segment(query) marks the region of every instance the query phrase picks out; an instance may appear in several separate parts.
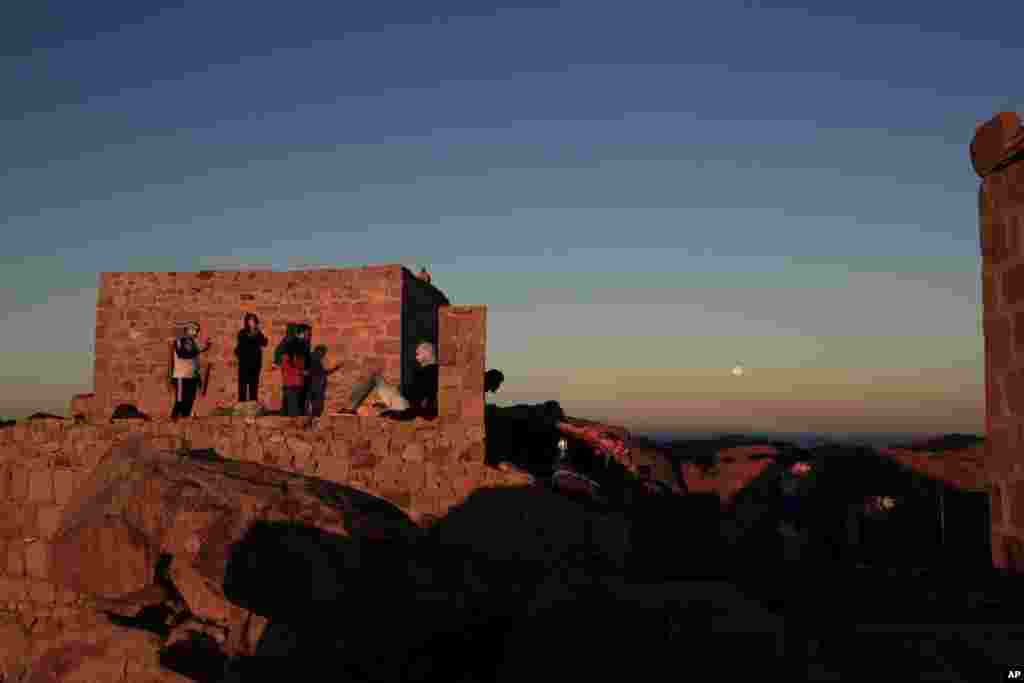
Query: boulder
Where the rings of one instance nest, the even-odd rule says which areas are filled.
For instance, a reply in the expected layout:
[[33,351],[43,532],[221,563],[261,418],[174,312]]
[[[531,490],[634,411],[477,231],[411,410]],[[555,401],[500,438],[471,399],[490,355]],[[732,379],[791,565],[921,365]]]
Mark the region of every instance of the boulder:
[[1,614],[0,619],[0,681],[11,680],[17,680],[16,676],[24,670],[30,650],[30,638],[27,628],[8,614]]
[[31,653],[24,656],[25,666],[18,671],[9,673],[10,680],[19,680],[28,683],[122,683],[128,681],[135,683],[186,683],[191,680],[161,667],[161,640],[157,635],[141,630],[120,627],[100,619],[96,619],[66,627],[58,631],[33,635],[30,645]]
[[136,435],[108,454],[70,500],[54,540],[51,574],[54,581],[77,592],[111,601],[130,601],[156,582],[166,582],[179,594],[190,615],[223,634],[223,651],[230,656],[251,653],[260,636],[256,615],[280,615],[332,603],[352,589],[345,568],[365,568],[364,542],[400,545],[417,540],[423,532],[399,510],[383,499],[326,481],[304,477],[252,463],[225,460],[208,451],[186,455],[151,448]]
[[1000,168],[1024,149],[1024,132],[1019,115],[1014,112],[1001,112],[988,121],[978,126],[970,147],[971,160],[975,171],[979,176],[984,177]]

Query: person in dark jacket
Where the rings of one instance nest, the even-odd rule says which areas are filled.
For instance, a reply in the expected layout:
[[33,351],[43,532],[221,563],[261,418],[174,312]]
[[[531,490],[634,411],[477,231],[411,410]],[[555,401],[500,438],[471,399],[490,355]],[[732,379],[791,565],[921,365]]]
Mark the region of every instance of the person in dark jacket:
[[438,410],[439,372],[435,346],[430,341],[423,341],[417,346],[416,353],[417,366],[413,375],[412,381],[406,388],[405,395],[412,409],[416,414],[426,417],[436,417]]
[[252,401],[257,401],[263,353],[262,349],[268,345],[268,340],[261,330],[259,319],[255,314],[247,313],[244,318],[243,329],[239,331],[235,353],[238,360],[238,372],[239,402]]
[[340,363],[329,369],[325,367],[324,360],[328,350],[326,346],[321,344],[316,347],[312,353],[310,366],[308,371],[309,385],[309,415],[317,417],[322,416],[325,404],[328,376],[338,371],[341,367]]
[[434,344],[428,341],[421,341],[416,349],[416,359],[418,364],[411,381],[401,392],[384,380],[380,373],[375,373],[365,381],[357,384],[352,393],[351,411],[355,413],[374,390],[386,405],[386,410],[380,414],[395,417],[411,418],[418,416],[431,419],[438,415],[438,406],[439,368]]
[[288,345],[297,335],[298,324],[288,324],[286,330],[285,336],[281,340],[275,349],[273,357],[273,365],[276,369],[281,365],[284,352]]

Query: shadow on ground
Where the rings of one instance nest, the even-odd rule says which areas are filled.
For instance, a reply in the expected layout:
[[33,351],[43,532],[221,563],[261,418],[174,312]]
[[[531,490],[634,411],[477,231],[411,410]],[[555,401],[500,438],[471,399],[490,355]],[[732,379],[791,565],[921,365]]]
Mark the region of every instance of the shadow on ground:
[[[910,676],[932,680],[979,680],[1006,662],[1022,632],[1019,607],[1007,598],[1009,580],[978,561],[958,562],[919,531],[927,514],[908,512],[905,521],[878,535],[875,555],[846,547],[842,523],[850,502],[867,491],[928,491],[927,482],[881,460],[822,463],[819,480],[809,499],[811,541],[801,562],[783,562],[777,528],[779,505],[775,481],[783,465],[771,464],[724,508],[716,495],[613,495],[603,503],[563,495],[544,485],[478,490],[422,535],[387,541],[344,537],[295,522],[260,522],[232,547],[222,589],[231,602],[270,620],[252,655],[228,664],[216,636],[200,629],[163,649],[162,665],[196,681],[316,680],[385,681],[517,681],[538,675],[594,680],[680,675],[707,667],[731,677],[780,674],[790,680],[836,680],[835,676]],[[167,634],[180,616],[164,606],[152,606],[132,618],[111,617],[120,624]],[[611,469],[605,480],[608,490],[633,491],[629,479]],[[384,500],[378,502],[380,516],[402,514]],[[739,530],[727,543],[720,531],[730,523]],[[864,556],[877,560],[863,568]]]

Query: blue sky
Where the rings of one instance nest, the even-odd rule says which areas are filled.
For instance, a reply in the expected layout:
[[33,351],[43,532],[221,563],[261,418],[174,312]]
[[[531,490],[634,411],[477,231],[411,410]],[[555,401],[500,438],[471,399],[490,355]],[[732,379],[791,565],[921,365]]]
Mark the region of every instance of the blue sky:
[[[425,264],[455,303],[490,305],[488,362],[508,376],[498,403],[560,399],[570,413],[615,420],[640,430],[743,429],[793,431],[982,431],[983,375],[976,191],[966,149],[976,125],[998,111],[1024,109],[1016,84],[1024,55],[1015,28],[1024,11],[1005,2],[951,3],[919,9],[914,3],[816,2],[812,11],[787,2],[468,1],[345,3],[141,2],[38,2],[0,10],[0,228],[7,244],[0,256],[0,415],[64,409],[69,393],[90,388],[97,273],[106,270],[190,270],[237,265]],[[749,370],[742,378],[728,372],[737,361]]]

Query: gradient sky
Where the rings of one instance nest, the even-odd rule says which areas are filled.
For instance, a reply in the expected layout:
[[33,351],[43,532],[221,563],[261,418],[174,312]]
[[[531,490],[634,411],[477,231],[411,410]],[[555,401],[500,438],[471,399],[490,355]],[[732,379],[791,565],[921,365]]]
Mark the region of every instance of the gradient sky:
[[[90,389],[96,289],[99,271],[396,263],[428,267],[454,303],[489,305],[489,364],[507,375],[498,403],[559,399],[570,414],[611,419],[641,431],[721,429],[848,432],[983,431],[983,368],[976,191],[967,151],[975,125],[1001,110],[1020,111],[1021,5],[1004,2],[945,3],[798,2],[539,0],[320,2],[36,2],[0,8],[0,342],[0,415],[20,416],[36,410],[65,411],[70,393]],[[728,371],[738,361],[749,370],[740,378]]]

